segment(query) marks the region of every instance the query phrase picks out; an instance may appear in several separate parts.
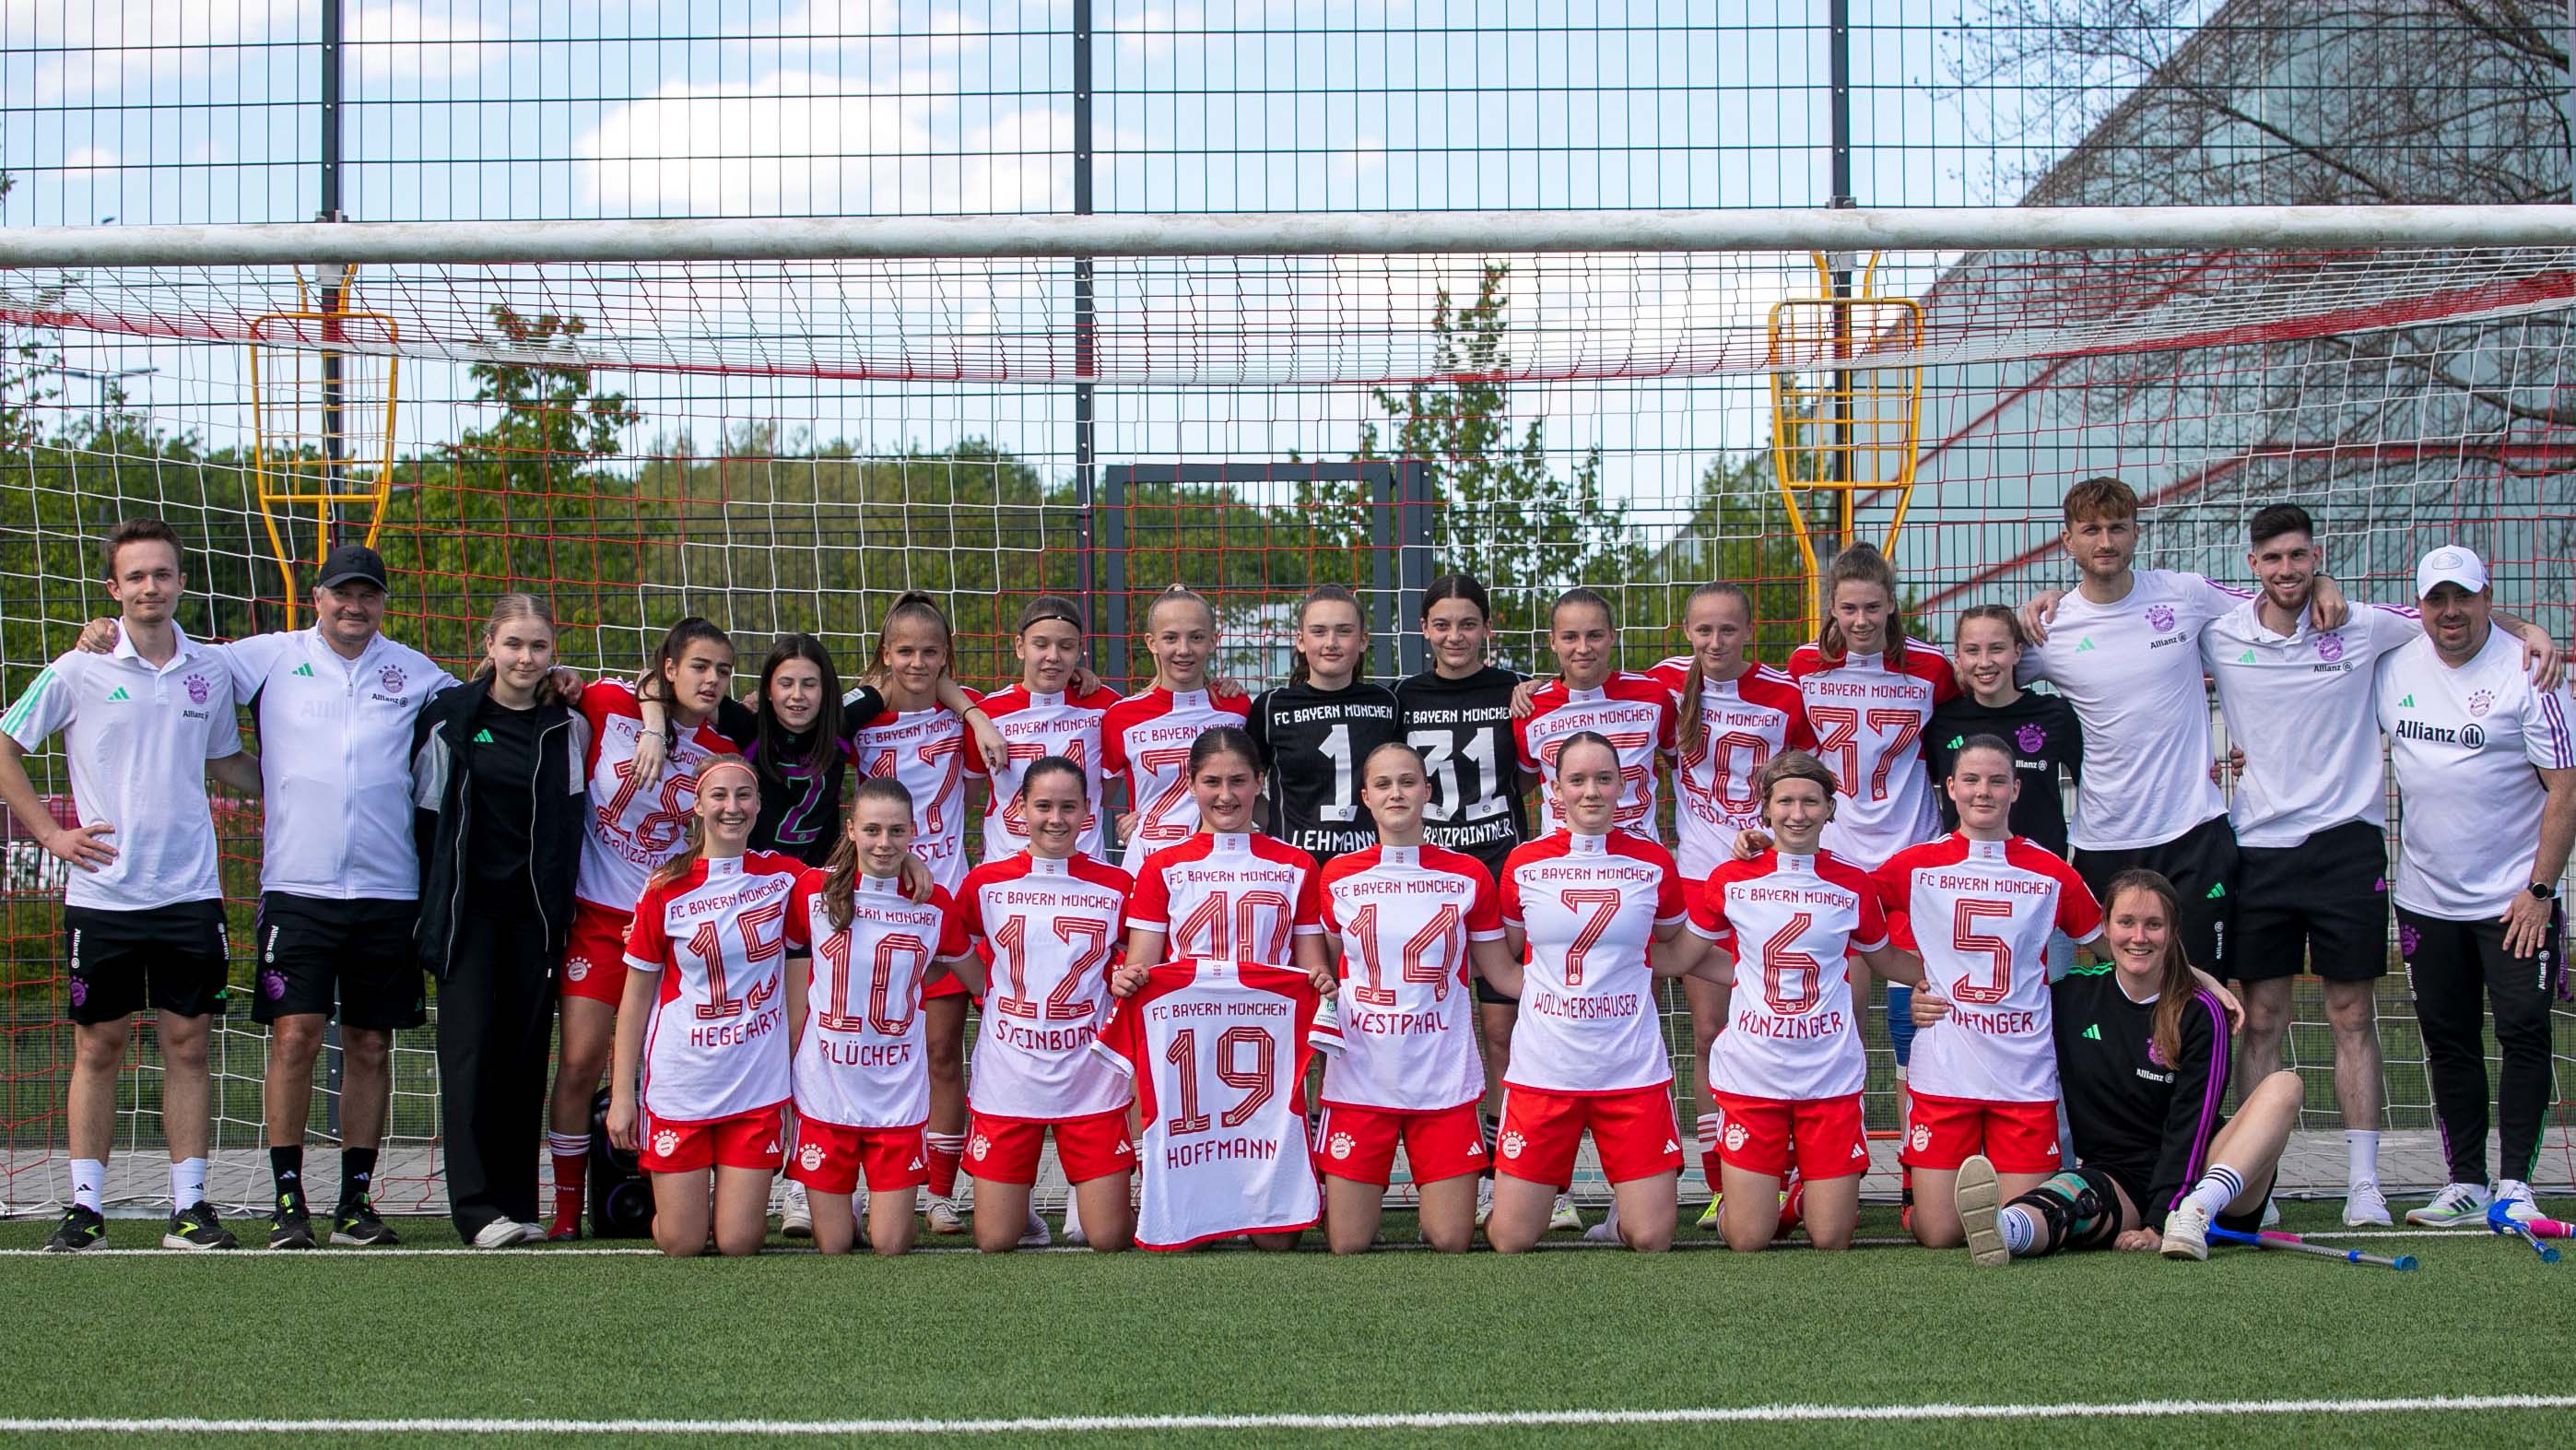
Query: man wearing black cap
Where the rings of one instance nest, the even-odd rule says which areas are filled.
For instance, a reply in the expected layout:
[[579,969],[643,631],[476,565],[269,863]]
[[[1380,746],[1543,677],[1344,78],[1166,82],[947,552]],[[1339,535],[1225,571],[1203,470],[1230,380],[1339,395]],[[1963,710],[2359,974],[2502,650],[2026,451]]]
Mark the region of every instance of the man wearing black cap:
[[275,1191],[268,1246],[278,1249],[315,1247],[301,1170],[314,1067],[335,1009],[341,1026],[341,1194],[329,1234],[335,1245],[366,1246],[396,1242],[370,1202],[370,1185],[388,1111],[392,1033],[425,1022],[425,982],[413,941],[419,874],[412,828],[409,757],[414,718],[432,695],[458,682],[428,657],[381,634],[389,580],[383,559],[371,548],[351,544],[330,551],[310,597],[316,623],[307,629],[258,635],[210,648],[230,670],[237,697],[250,701],[263,754],[264,835],[252,1017],[272,1029],[265,1087],[266,1124]]

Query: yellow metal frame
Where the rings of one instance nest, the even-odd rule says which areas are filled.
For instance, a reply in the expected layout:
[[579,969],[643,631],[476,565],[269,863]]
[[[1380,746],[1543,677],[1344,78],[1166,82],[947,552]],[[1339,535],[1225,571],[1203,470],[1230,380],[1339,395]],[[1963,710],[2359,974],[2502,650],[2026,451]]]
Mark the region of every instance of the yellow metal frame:
[[1862,360],[1872,352],[1918,349],[1923,337],[1923,309],[1913,300],[1873,295],[1879,254],[1872,254],[1854,293],[1838,296],[1831,259],[1812,254],[1823,295],[1780,301],[1769,311],[1769,356],[1772,404],[1772,452],[1777,480],[1803,561],[1808,632],[1818,624],[1817,584],[1822,566],[1801,493],[1832,492],[1844,495],[1836,550],[1856,537],[1856,495],[1861,491],[1895,490],[1895,506],[1880,547],[1892,551],[1910,503],[1919,449],[1922,378],[1920,367],[1872,367]]
[[[364,514],[366,545],[373,547],[391,494],[397,408],[398,326],[390,316],[352,309],[356,266],[342,268],[335,294],[314,307],[303,271],[297,271],[298,309],[255,317],[249,328],[249,360],[254,413],[254,493],[281,577],[286,627],[295,627],[298,605],[296,509],[311,508],[314,539],[311,562],[319,567],[343,510]],[[382,365],[382,400],[375,398],[372,372],[350,382],[344,366],[352,357]],[[380,405],[383,415],[374,440],[350,425]],[[353,437],[360,446],[381,442],[359,458],[348,447]],[[368,345],[362,353],[345,350],[359,340]],[[326,381],[339,363],[340,383]]]

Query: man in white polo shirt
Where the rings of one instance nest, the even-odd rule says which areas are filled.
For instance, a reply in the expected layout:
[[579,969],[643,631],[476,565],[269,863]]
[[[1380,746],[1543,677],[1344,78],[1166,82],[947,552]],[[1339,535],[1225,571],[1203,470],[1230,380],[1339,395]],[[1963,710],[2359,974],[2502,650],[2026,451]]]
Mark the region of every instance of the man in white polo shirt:
[[[2377,682],[2378,721],[2386,732],[2404,813],[2395,905],[2451,1180],[2429,1204],[2406,1213],[2409,1224],[2440,1227],[2482,1223],[2490,1199],[2531,1203],[2529,1184],[2552,1094],[2551,1007],[2562,971],[2555,894],[2576,837],[2576,742],[2566,688],[2537,689],[2523,667],[2523,646],[2495,627],[2488,571],[2477,553],[2457,545],[2434,549],[2417,565],[2416,584],[2426,633],[2385,660]],[[2483,1028],[2488,1006],[2502,1060],[2497,1100],[2503,1162],[2491,1195],[2487,1180],[2488,1091]]]
[[[204,781],[208,775],[245,794],[259,789],[258,762],[240,748],[231,678],[224,667],[178,628],[172,616],[185,589],[179,540],[160,520],[121,523],[103,546],[108,593],[120,606],[120,634],[112,654],[67,653],[55,659],[0,717],[0,800],[49,854],[71,865],[65,899],[69,1007],[77,1051],[67,1100],[73,1200],[46,1249],[74,1252],[104,1240],[101,1196],[115,1121],[116,1077],[127,1047],[132,1013],[152,1007],[164,1069],[161,1117],[171,1163],[173,1206],[162,1244],[187,1250],[235,1247],[204,1195],[212,1109],[207,1057],[211,1023],[224,1009],[228,962],[216,843]],[[61,732],[80,826],[57,824],[25,773],[23,757]]]
[[[2018,682],[2047,679],[2075,709],[2084,731],[2083,781],[2070,834],[2073,864],[2097,897],[2107,897],[2110,880],[2129,868],[2156,870],[2172,881],[2180,897],[2181,941],[2192,964],[2222,978],[2232,969],[2230,933],[2239,856],[2225,801],[2214,779],[2208,701],[2198,643],[2203,630],[2248,596],[2187,572],[2131,568],[2139,538],[2137,495],[2117,478],[2096,478],[2077,483],[2064,497],[2062,542],[2081,573],[2076,591],[2043,595],[2022,610],[2023,624],[2035,643],[2022,655]],[[2346,608],[2340,591],[2321,575],[2313,582],[2313,614],[2324,628],[2342,626]]]
[[[2232,972],[2243,984],[2245,1020],[2237,1042],[2237,1080],[2241,1092],[2278,1069],[2292,1005],[2292,981],[2305,968],[2319,977],[2334,1042],[2334,1084],[2348,1139],[2347,1226],[2388,1225],[2391,1220],[2376,1178],[2384,1074],[2374,999],[2389,958],[2384,772],[2375,687],[2379,662],[2423,636],[2417,611],[2366,604],[2336,630],[2316,629],[2308,608],[2312,587],[2326,560],[2308,512],[2284,502],[2259,510],[2250,523],[2248,560],[2261,592],[2211,623],[2201,637],[2201,658],[2216,685],[2231,739],[2245,759],[2229,809],[2240,855]],[[2497,611],[2496,622],[2517,635],[2541,679],[2555,683],[2556,648],[2543,631]]]

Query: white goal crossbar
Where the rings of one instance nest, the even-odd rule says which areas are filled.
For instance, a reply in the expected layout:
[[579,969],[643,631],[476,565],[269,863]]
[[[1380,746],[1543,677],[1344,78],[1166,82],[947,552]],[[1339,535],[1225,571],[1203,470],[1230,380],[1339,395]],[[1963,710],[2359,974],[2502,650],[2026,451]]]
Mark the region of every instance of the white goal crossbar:
[[331,223],[0,228],[0,268],[398,264],[918,258],[1704,251],[1817,252],[2257,248],[2261,249],[2576,247],[2576,205],[2428,206],[2335,206],[1796,209],[1079,215]]

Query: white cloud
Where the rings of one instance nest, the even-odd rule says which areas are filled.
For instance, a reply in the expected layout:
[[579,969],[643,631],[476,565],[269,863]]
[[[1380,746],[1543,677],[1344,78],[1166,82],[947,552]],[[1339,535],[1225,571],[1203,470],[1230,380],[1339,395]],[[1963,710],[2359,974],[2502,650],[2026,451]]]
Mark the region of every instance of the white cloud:
[[363,83],[380,84],[398,76],[415,80],[441,80],[482,70],[492,52],[486,46],[496,46],[508,38],[480,20],[444,11],[432,16],[411,2],[362,8],[352,19],[350,55],[352,76]]
[[[142,103],[185,75],[195,82],[243,63],[214,53],[214,48],[293,43],[319,45],[318,21],[297,22],[300,6],[201,0],[6,0],[5,30],[11,45],[41,52],[35,71],[36,99],[43,104],[81,96],[109,105]],[[443,12],[433,16],[409,0],[356,6],[350,15],[350,72],[354,82],[379,84],[397,76],[445,78],[481,69],[489,52],[485,44],[507,38],[478,19]]]
[[93,179],[121,166],[121,157],[114,150],[93,146],[84,146],[72,150],[63,161],[65,178]]

